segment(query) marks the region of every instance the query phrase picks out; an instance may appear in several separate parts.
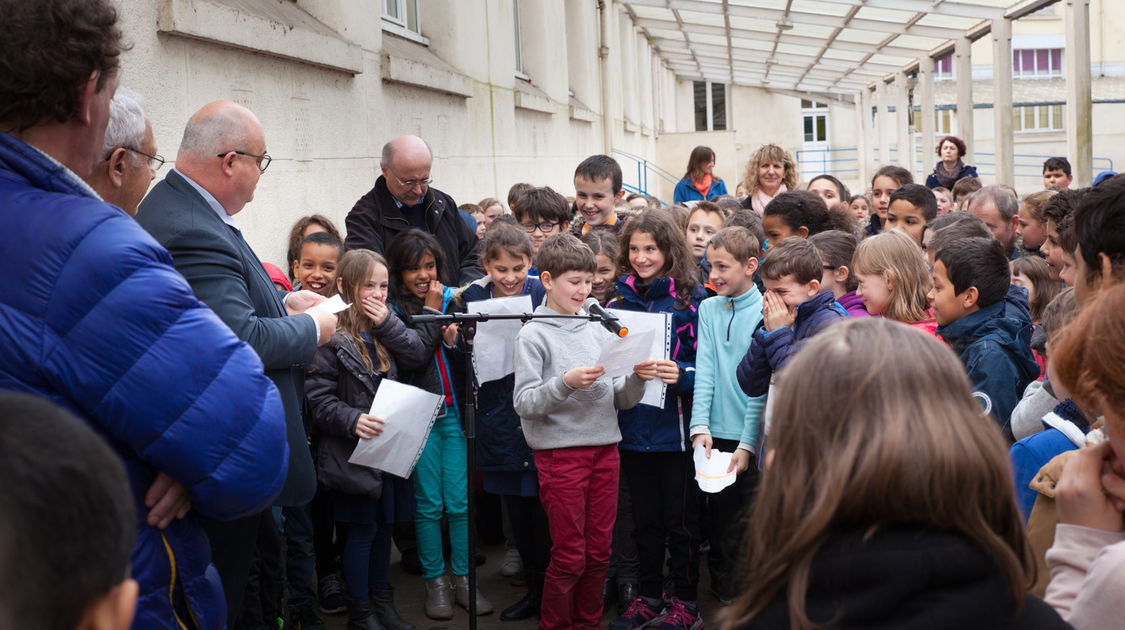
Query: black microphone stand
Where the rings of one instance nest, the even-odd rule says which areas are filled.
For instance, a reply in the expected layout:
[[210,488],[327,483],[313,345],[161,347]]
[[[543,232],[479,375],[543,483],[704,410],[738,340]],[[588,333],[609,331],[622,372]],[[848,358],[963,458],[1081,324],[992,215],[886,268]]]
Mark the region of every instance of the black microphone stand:
[[534,319],[575,319],[601,322],[604,318],[593,314],[538,314],[528,313],[516,314],[454,313],[444,314],[425,306],[426,314],[406,316],[411,324],[428,323],[438,323],[443,325],[458,324],[462,345],[466,392],[469,399],[464,411],[463,428],[466,440],[467,458],[467,523],[470,544],[468,570],[469,593],[468,600],[469,630],[477,630],[476,601],[477,583],[476,566],[473,551],[475,547],[475,499],[473,489],[475,470],[475,438],[476,410],[475,377],[472,359],[477,323],[491,320],[519,320],[525,323]]

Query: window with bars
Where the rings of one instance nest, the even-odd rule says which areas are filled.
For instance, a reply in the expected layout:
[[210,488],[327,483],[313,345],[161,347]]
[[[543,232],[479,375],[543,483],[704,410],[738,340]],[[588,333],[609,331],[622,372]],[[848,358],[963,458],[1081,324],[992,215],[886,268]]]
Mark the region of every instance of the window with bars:
[[1063,127],[1063,105],[1033,105],[1013,107],[1013,132],[1038,132],[1061,131]]
[[1059,78],[1063,76],[1062,61],[1062,48],[1042,48],[1040,49],[1025,49],[1013,50],[1013,78],[1033,79],[1050,78]]

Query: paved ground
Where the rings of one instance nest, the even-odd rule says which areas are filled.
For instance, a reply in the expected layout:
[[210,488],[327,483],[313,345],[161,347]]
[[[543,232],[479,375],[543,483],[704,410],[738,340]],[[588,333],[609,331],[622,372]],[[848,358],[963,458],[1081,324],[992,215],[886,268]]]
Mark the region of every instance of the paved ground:
[[[494,605],[495,613],[478,617],[477,627],[483,630],[534,630],[537,626],[537,618],[519,622],[501,622],[498,617],[499,611],[520,599],[526,591],[524,587],[513,586],[508,579],[499,575],[499,568],[504,556],[503,545],[486,546],[487,560],[485,564],[477,568],[480,590]],[[403,573],[396,551],[392,553],[391,582],[395,589],[396,604],[400,614],[418,630],[463,630],[469,628],[468,617],[464,609],[456,606],[453,619],[446,621],[437,621],[427,618],[424,613],[425,592],[422,578]],[[705,554],[701,569],[700,603],[707,626],[718,627],[714,620],[721,605],[710,592]],[[346,614],[323,616],[329,630],[346,630]],[[608,610],[603,618],[603,628],[614,617],[614,610]]]

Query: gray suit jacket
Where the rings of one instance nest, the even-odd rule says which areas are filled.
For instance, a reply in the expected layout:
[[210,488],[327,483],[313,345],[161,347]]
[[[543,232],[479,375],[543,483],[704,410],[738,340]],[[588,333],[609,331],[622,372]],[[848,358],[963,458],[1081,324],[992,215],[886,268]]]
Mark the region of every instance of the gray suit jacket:
[[173,170],[151,190],[139,206],[137,221],[172,255],[176,269],[186,278],[197,298],[209,306],[238,336],[255,350],[265,367],[265,374],[277,385],[285,410],[290,457],[287,481],[276,504],[289,506],[306,504],[315,493],[316,481],[302,416],[304,397],[304,366],[312,360],[316,350],[317,326],[310,317],[288,317],[280,295],[256,256],[238,231],[224,222],[191,184]]

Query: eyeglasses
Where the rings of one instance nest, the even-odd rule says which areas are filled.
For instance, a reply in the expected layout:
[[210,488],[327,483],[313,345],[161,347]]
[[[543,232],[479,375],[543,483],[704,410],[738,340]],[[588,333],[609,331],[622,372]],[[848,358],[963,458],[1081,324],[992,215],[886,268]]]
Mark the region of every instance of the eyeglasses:
[[217,154],[217,157],[224,158],[231,153],[243,156],[255,158],[257,167],[261,173],[265,172],[272,160],[272,158],[267,154],[257,155],[242,151],[234,150],[223,153]]
[[433,179],[429,177],[422,179],[400,180],[391,168],[384,166],[393,176],[399,185],[407,189],[412,189],[418,186],[426,188],[433,183]]
[[[145,157],[148,161],[148,166],[154,171],[158,171],[166,163],[166,159],[158,154],[154,155],[151,155],[137,149],[129,147],[119,147]],[[107,161],[112,156],[113,152],[106,156]]]
[[521,227],[529,234],[533,234],[537,229],[545,234],[553,230],[561,224],[561,222],[543,222],[539,223],[520,223]]

